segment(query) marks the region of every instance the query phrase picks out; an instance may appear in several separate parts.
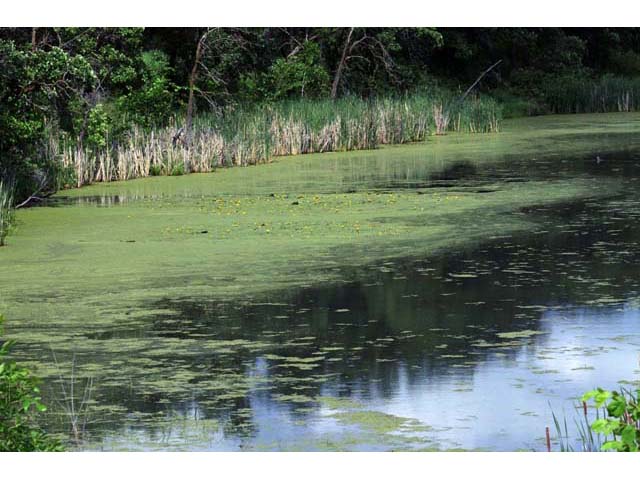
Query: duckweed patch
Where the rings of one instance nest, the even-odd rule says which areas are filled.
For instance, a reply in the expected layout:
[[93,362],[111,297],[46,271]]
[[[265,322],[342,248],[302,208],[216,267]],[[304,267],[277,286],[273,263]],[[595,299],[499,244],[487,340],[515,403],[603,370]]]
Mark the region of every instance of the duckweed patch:
[[521,330],[523,331],[507,332],[502,332],[496,334],[498,338],[505,339],[512,339],[529,338],[535,335],[540,335],[546,333],[541,331],[527,330]]
[[[452,135],[423,144],[368,152],[328,154],[277,160],[273,165],[197,175],[98,185],[64,193],[68,198],[50,206],[20,211],[11,245],[0,252],[0,309],[8,318],[9,335],[19,341],[15,356],[44,378],[51,430],[65,436],[70,429],[61,404],[61,387],[75,378],[79,387],[93,379],[87,449],[234,450],[421,450],[471,447],[475,441],[491,449],[518,449],[536,437],[549,399],[574,398],[584,382],[637,376],[637,308],[640,205],[637,200],[638,115],[547,118],[506,125],[504,134],[479,139]],[[593,155],[617,151],[623,143],[628,152],[606,155],[625,175],[593,162]],[[493,412],[519,429],[497,430]],[[522,401],[517,410],[500,400],[510,395]],[[492,397],[492,409],[474,399],[475,394]],[[569,142],[559,132],[585,132]],[[450,410],[457,412],[451,426],[442,424]]]
[[414,419],[401,417],[376,411],[358,410],[360,411],[350,411],[338,412],[331,415],[342,423],[353,426],[379,434],[389,434],[399,432],[403,427],[407,430],[411,430],[411,426],[416,426]]

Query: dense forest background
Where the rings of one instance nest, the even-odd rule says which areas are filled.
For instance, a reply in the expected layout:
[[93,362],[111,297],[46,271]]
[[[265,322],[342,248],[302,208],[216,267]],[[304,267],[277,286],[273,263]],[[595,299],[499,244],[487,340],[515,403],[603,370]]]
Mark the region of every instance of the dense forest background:
[[[223,115],[265,105],[301,100],[335,101],[346,98],[369,99],[407,95],[422,91],[446,91],[458,96],[491,64],[502,62],[484,77],[474,90],[499,102],[504,116],[634,109],[640,89],[637,83],[628,83],[640,75],[640,28],[265,28],[2,28],[0,34],[0,171],[5,185],[11,183],[14,201],[21,201],[36,192],[52,191],[71,182],[51,173],[51,138],[61,139],[87,151],[96,152],[125,137],[133,127],[145,130],[173,123],[180,127],[179,134],[188,135],[194,122],[202,115]],[[602,90],[618,88],[621,92],[608,104]]]

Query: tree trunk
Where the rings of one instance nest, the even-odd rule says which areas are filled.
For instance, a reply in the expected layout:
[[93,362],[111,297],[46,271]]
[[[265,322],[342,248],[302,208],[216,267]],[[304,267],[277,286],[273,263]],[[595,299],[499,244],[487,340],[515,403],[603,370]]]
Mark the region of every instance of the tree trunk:
[[197,45],[194,62],[189,79],[189,93],[186,117],[185,126],[185,135],[187,144],[190,143],[192,122],[193,120],[194,98],[195,84],[197,78],[198,66],[202,55],[203,45],[207,35],[209,34],[210,30],[207,30],[199,39]]
[[332,85],[331,98],[335,100],[337,97],[338,89],[346,61],[347,57],[351,44],[351,40],[354,29],[354,27],[351,27],[346,40],[344,46],[340,61],[337,68]]

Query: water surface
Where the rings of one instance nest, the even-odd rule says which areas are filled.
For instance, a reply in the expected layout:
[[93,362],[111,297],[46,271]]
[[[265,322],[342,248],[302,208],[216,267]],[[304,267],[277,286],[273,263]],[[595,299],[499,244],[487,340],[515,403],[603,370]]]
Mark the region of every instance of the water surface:
[[44,377],[48,428],[68,438],[70,386],[74,386],[76,417],[86,432],[77,448],[113,450],[419,450],[464,449],[499,450],[544,449],[544,428],[551,425],[551,410],[573,419],[575,398],[597,385],[610,388],[638,383],[640,346],[639,235],[640,115],[587,115],[539,118],[510,123],[499,135],[450,136],[415,145],[364,152],[315,155],[280,160],[271,165],[176,178],[157,178],[91,187],[62,193],[47,206],[20,212],[18,230],[0,256],[1,308],[9,319],[9,333],[21,343],[16,355]]

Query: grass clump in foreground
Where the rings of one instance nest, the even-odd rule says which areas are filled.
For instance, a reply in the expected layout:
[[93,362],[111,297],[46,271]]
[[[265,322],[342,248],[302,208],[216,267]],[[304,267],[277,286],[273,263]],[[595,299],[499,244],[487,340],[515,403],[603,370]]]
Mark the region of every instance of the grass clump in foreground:
[[600,388],[586,393],[582,398],[583,402],[593,399],[595,403],[595,409],[603,408],[606,414],[603,418],[598,418],[591,424],[591,428],[595,433],[604,435],[605,441],[602,445],[602,450],[615,450],[619,452],[640,452],[640,404],[638,400],[640,396],[640,388],[634,392],[621,388],[621,392],[604,390]]
[[209,172],[220,166],[242,166],[268,162],[272,157],[313,153],[373,149],[381,145],[423,141],[435,132],[439,113],[449,105],[454,105],[448,112],[449,121],[444,132],[494,132],[498,130],[501,112],[497,103],[490,98],[474,97],[462,103],[454,102],[454,94],[436,91],[367,100],[351,97],[336,100],[295,100],[250,107],[229,107],[216,114],[207,114],[195,119],[192,131],[186,136],[175,123],[163,128],[144,129],[135,127],[119,141],[104,142],[105,147],[90,149],[79,148],[73,143],[58,142],[52,137],[48,154],[59,160],[66,184],[80,186],[91,183],[160,175],[175,175],[198,172]]
[[[640,389],[633,391],[621,388],[620,392],[598,388],[584,394],[581,398],[581,405],[575,407],[582,412],[578,419],[574,419],[577,434],[576,439],[582,451],[589,452],[599,451],[640,452]],[[571,452],[575,450],[565,416],[562,424],[552,411],[559,448],[563,452]],[[547,428],[547,450],[551,452],[551,444]],[[589,418],[589,409],[595,411],[595,416],[593,420]],[[593,400],[593,405],[588,405],[589,400]]]
[[[29,370],[18,365],[13,361],[7,359],[14,342],[10,341],[0,341],[0,451],[61,451],[62,447],[59,442],[50,438],[37,425],[35,419],[36,413],[45,411],[46,407],[40,402],[38,383]],[[3,318],[0,314],[0,333],[2,333]]]

